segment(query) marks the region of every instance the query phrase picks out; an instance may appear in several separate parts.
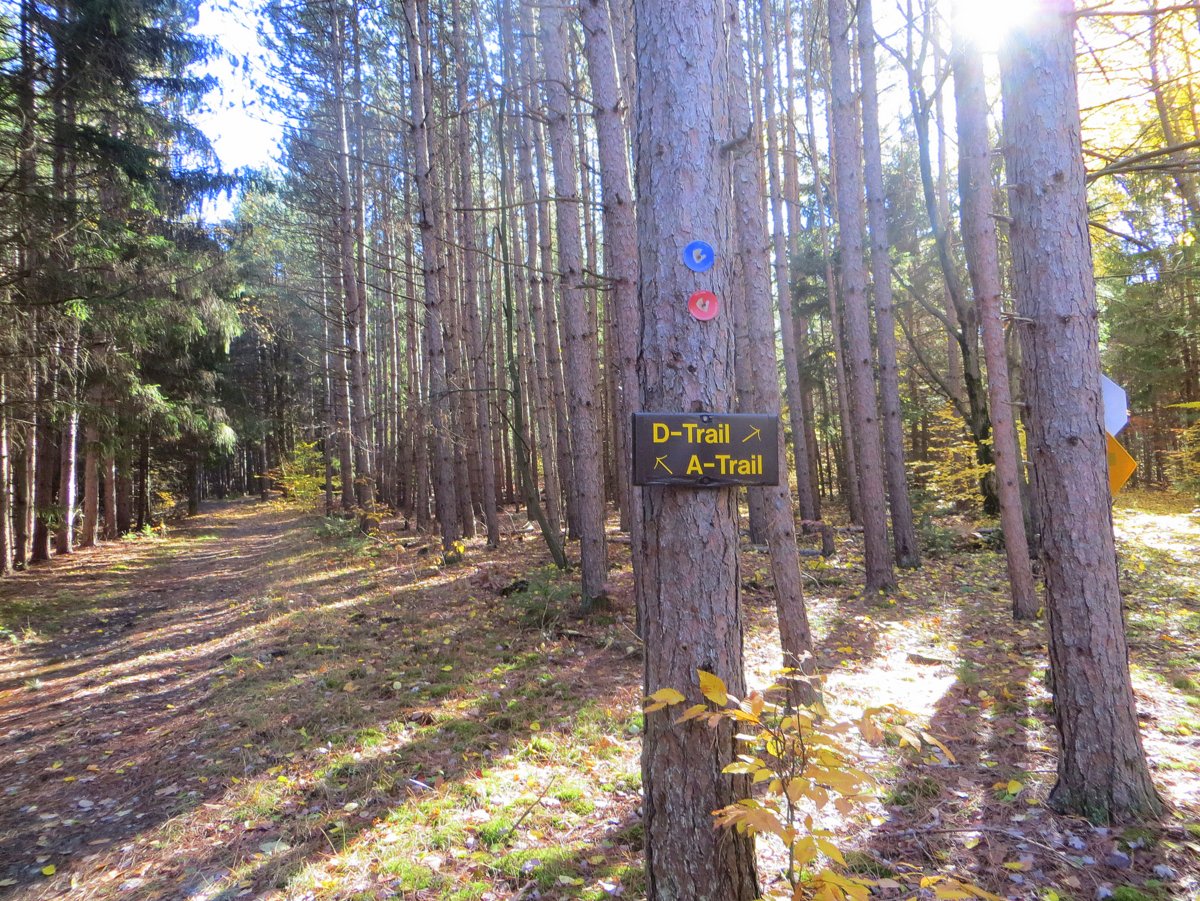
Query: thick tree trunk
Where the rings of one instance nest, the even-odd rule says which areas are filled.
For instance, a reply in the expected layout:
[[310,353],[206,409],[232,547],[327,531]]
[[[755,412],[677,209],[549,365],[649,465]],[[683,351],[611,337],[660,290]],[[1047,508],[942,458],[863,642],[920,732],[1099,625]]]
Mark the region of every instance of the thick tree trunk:
[[[728,117],[726,4],[721,0],[682,0],[674,4],[635,0],[638,76],[636,173],[642,318],[641,375],[646,410],[728,411],[733,403],[733,336],[729,312],[703,323],[689,316],[684,300],[700,288],[728,297],[731,280],[730,261],[737,252],[722,147],[733,137]],[[669,686],[698,699],[696,669],[715,672],[736,696],[744,693],[742,619],[740,614],[735,494],[733,489],[643,488],[643,538],[634,552],[636,589],[645,647],[645,693]],[[697,721],[675,726],[676,712],[669,709],[647,715],[642,758],[648,899],[655,901],[747,901],[758,896],[752,839],[743,833],[713,828],[712,811],[750,794],[746,779],[721,773],[736,753],[732,728],[710,729]],[[700,238],[713,242],[719,263],[705,274],[691,273],[678,259],[684,244]],[[696,51],[704,47],[705,65],[697,65]]]
[[1029,555],[1020,491],[1019,452],[1013,416],[1004,328],[1001,318],[1001,273],[994,219],[986,93],[982,56],[963,34],[956,19],[952,57],[958,138],[960,213],[965,253],[980,320],[986,365],[997,491],[1014,615],[1018,619],[1035,619],[1039,608]]
[[1052,806],[1103,822],[1157,814],[1162,806],[1151,781],[1142,746],[1129,668],[1113,537],[1101,405],[1097,306],[1089,235],[1076,82],[1073,4],[1067,0],[1038,0],[1033,15],[1010,35],[1000,54],[1004,104],[1004,140],[1012,219],[1011,242],[1030,419],[1029,444],[1044,527],[1043,546],[1056,724],[1060,738],[1058,781],[1051,795]]
[[857,11],[859,60],[861,84],[865,184],[870,232],[871,267],[879,361],[878,374],[885,468],[895,561],[902,569],[920,566],[920,554],[908,490],[904,453],[903,422],[900,396],[890,258],[880,135],[875,55],[875,34],[871,0],[858,0]]
[[562,7],[551,5],[541,8],[542,43],[546,77],[545,87],[548,127],[553,163],[560,284],[566,340],[564,349],[574,463],[574,485],[581,545],[582,594],[585,609],[605,595],[607,572],[603,463],[600,436],[600,404],[597,336],[591,324],[582,287],[582,250],[580,242],[579,198],[568,89],[567,42],[567,23]]
[[861,135],[850,64],[850,23],[847,0],[830,0],[828,7],[832,93],[833,136],[835,145],[836,185],[840,266],[847,340],[847,365],[865,543],[866,592],[889,591],[895,584],[887,535],[887,516],[878,403],[875,385],[863,250],[863,183],[859,151]]

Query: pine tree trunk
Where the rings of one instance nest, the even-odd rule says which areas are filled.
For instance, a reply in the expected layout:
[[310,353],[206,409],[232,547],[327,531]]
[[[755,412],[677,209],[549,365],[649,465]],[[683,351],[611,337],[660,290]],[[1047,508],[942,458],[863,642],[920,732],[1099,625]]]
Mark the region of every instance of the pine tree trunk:
[[[638,67],[636,185],[640,270],[642,388],[646,410],[728,411],[733,405],[733,333],[728,312],[704,324],[690,317],[684,300],[701,288],[728,297],[732,277],[729,264],[736,252],[729,187],[721,147],[733,137],[728,118],[726,3],[721,0],[682,0],[673,4],[635,0]],[[645,694],[667,687],[684,691],[697,701],[696,670],[702,668],[721,677],[734,695],[743,694],[743,626],[740,613],[735,490],[647,487],[642,490],[644,531],[641,546],[634,549],[636,591],[645,647]],[[642,756],[648,900],[656,901],[747,901],[758,896],[752,838],[736,831],[714,829],[711,812],[750,794],[747,779],[721,773],[736,752],[732,728],[710,729],[696,721],[675,726],[676,711],[669,709],[647,715]],[[714,242],[719,263],[705,274],[693,274],[679,262],[683,245],[700,238]],[[704,47],[706,65],[696,65],[697,47]]]
[[49,518],[55,507],[55,483],[61,463],[56,431],[53,425],[51,410],[56,399],[57,366],[59,351],[58,342],[52,342],[45,353],[46,359],[42,364],[43,380],[38,393],[39,408],[37,418],[37,448],[33,471],[34,495],[34,512],[30,561],[36,563],[50,560],[52,535],[49,525]]
[[[742,292],[733,291],[730,313],[737,320],[745,320],[745,343],[739,339],[735,353],[747,363],[756,412],[780,416],[781,405],[773,312],[771,308],[771,272],[767,250],[767,222],[760,198],[764,196],[761,151],[756,141],[733,150],[730,156],[737,239],[734,267],[741,280]],[[782,666],[813,673],[813,642],[802,590],[793,506],[786,463],[787,459],[784,429],[778,429],[778,457],[782,471],[779,485],[748,488],[749,497],[759,499],[770,557],[782,652]],[[752,121],[741,35],[735,4],[728,5],[730,70],[729,77],[730,126],[734,134],[750,133]],[[796,681],[795,700],[806,703],[816,699],[812,687]],[[781,273],[776,259],[777,277],[782,276],[781,289],[786,296],[787,274],[786,259]],[[800,468],[807,469],[807,450],[802,446],[796,459]],[[774,226],[781,228],[783,222],[776,202]],[[782,253],[782,234],[776,233],[775,252]],[[803,423],[794,421],[793,429],[803,434]],[[807,482],[806,471],[798,481]]]
[[580,6],[593,99],[604,210],[604,231],[606,251],[611,265],[609,302],[613,327],[608,337],[616,370],[609,377],[614,382],[617,468],[622,519],[627,519],[636,544],[637,518],[640,514],[640,490],[631,485],[632,469],[631,418],[640,407],[636,368],[638,333],[638,280],[637,233],[630,176],[625,103],[615,55],[621,51],[614,41],[610,5],[603,0],[581,0]]
[[[785,361],[789,351],[786,335],[790,327],[793,336],[791,352],[795,358],[803,423],[806,430],[805,446],[809,455],[808,470],[810,485],[807,497],[812,501],[811,509],[804,508],[804,493],[798,492],[801,518],[813,521],[821,519],[820,456],[815,425],[816,421],[812,381],[808,373],[810,361],[809,337],[810,317],[792,309],[793,299],[789,290],[786,305],[780,308],[781,326],[784,331],[784,346]],[[784,193],[787,200],[789,256],[798,260],[801,251],[800,240],[804,230],[800,197],[798,138],[795,101],[798,88],[793,47],[792,11],[789,5],[784,17],[784,55],[787,79],[784,105],[786,114],[784,133]],[[793,403],[789,387],[789,403]]]
[[60,446],[59,499],[58,505],[59,521],[55,536],[55,549],[57,554],[64,555],[74,552],[74,521],[77,496],[76,472],[79,414],[77,399],[76,370],[78,365],[79,345],[79,328],[77,323],[71,326],[65,358],[65,390],[67,410],[64,419]]
[[867,592],[889,591],[895,583],[887,537],[887,516],[878,403],[876,394],[863,251],[863,183],[859,151],[861,135],[850,67],[850,22],[846,0],[829,0],[828,10],[830,39],[833,132],[837,180],[836,187],[840,266],[846,330],[849,389],[863,519]]
[[[545,324],[541,311],[541,288],[544,280],[539,263],[539,203],[533,180],[532,121],[528,115],[522,117],[516,142],[521,207],[523,214],[525,249],[524,272],[513,284],[519,320],[518,353],[524,360],[524,367],[518,359],[518,375],[523,370],[526,376],[523,396],[534,412],[527,420],[532,435],[536,425],[536,450],[541,459],[546,500],[545,509],[552,530],[559,534],[563,531],[562,491],[556,444],[558,434],[554,427],[551,404],[556,393],[550,370]],[[513,47],[512,17],[504,14],[501,18],[502,41],[506,47]],[[508,70],[505,77],[516,80],[520,75],[515,70],[514,53],[509,51],[504,57]],[[522,103],[528,113],[528,92],[522,92]],[[514,226],[511,239],[517,247],[517,230]]]
[[1097,305],[1089,235],[1076,82],[1073,5],[1065,0],[1038,0],[1033,15],[1009,36],[1001,53],[1004,135],[1012,223],[1010,235],[1030,419],[1029,444],[1043,524],[1043,549],[1056,725],[1060,736],[1059,778],[1049,800],[1056,809],[1082,814],[1099,823],[1157,814],[1163,808],[1151,781],[1142,745],[1130,676],[1113,537],[1101,405]]
[[[761,7],[762,24],[761,39],[763,54],[763,80],[765,88],[765,123],[767,138],[767,167],[770,189],[775,277],[780,323],[788,406],[792,428],[792,443],[795,460],[798,505],[803,519],[813,520],[818,517],[816,501],[814,497],[808,443],[809,427],[806,421],[798,363],[790,284],[790,270],[784,229],[783,188],[781,184],[775,101],[776,78],[774,56],[776,43],[772,19],[771,0],[763,0]],[[798,204],[798,197],[788,197],[789,210]],[[773,326],[774,317],[769,307],[764,311]],[[775,343],[773,327],[768,338],[772,348]],[[796,223],[789,222],[789,229]],[[779,460],[786,460],[786,453]]]
[[84,430],[83,517],[80,539],[80,547],[92,547],[96,545],[99,535],[100,491],[99,452],[99,431],[90,414]]
[[427,26],[428,0],[405,0],[409,57],[410,98],[412,109],[412,130],[420,213],[426,317],[426,359],[429,369],[429,393],[434,452],[433,480],[436,512],[441,532],[443,549],[448,551],[459,536],[453,453],[449,441],[450,413],[451,405],[446,382],[446,353],[442,331],[443,308],[440,239],[436,226],[440,219],[429,153],[428,101],[429,95],[423,46]]
[[112,453],[106,453],[102,462],[103,502],[103,520],[102,537],[106,540],[115,540],[119,535],[117,519],[117,491],[118,493],[116,459]]
[[567,22],[562,7],[552,5],[541,8],[541,29],[546,79],[545,85],[547,126],[551,145],[556,203],[559,283],[566,337],[564,374],[567,380],[574,473],[573,495],[576,499],[581,550],[582,597],[585,609],[606,594],[607,559],[602,448],[600,438],[599,376],[597,338],[587,311],[582,284],[582,250],[580,242],[579,198],[568,89],[570,75],[567,64]]
[[1019,450],[1013,416],[1004,328],[1001,318],[1001,273],[994,219],[986,89],[981,52],[967,41],[956,19],[952,57],[958,141],[960,213],[965,254],[980,319],[987,374],[997,492],[1014,616],[1018,619],[1035,619],[1039,608],[1030,561],[1020,489]]
[[861,84],[865,184],[870,232],[871,264],[879,363],[878,372],[885,469],[891,518],[894,556],[897,566],[914,569],[920,565],[920,554],[909,496],[905,463],[902,410],[900,397],[891,272],[880,135],[875,57],[875,34],[871,0],[857,0],[858,43]]
[[345,49],[345,20],[340,13],[337,18],[333,45],[336,52],[333,67],[335,128],[338,145],[336,152],[338,220],[338,244],[343,303],[345,344],[349,376],[350,418],[354,473],[343,472],[343,483],[353,481],[356,506],[368,511],[374,508],[375,485],[370,463],[370,420],[367,405],[368,383],[365,348],[362,344],[361,326],[365,312],[365,296],[357,272],[355,233],[355,205],[350,170],[350,147],[343,53]]
[[466,42],[463,35],[463,22],[455,0],[456,89],[459,109],[458,138],[459,175],[463,210],[460,231],[463,259],[463,300],[467,321],[466,331],[474,378],[474,407],[476,415],[476,444],[479,450],[479,477],[487,535],[487,546],[493,548],[499,545],[500,537],[495,474],[495,451],[492,440],[492,402],[488,367],[479,308],[475,217],[471,209],[475,204],[471,173],[470,134],[468,111],[468,59]]
[[13,487],[9,418],[9,399],[7,374],[0,371],[0,575],[12,574],[14,567],[15,538],[13,527]]
[[[841,467],[845,480],[845,494],[851,523],[861,524],[862,516],[857,465],[854,448],[853,430],[848,388],[848,375],[842,338],[842,321],[833,264],[833,259],[826,207],[827,192],[821,169],[813,109],[813,75],[811,66],[805,69],[806,83],[805,99],[806,113],[806,131],[810,158],[813,162],[814,175],[818,204],[818,219],[832,342],[834,348],[835,380],[838,403],[838,419],[840,427]],[[831,158],[836,156],[837,150],[830,130]],[[816,35],[811,35],[811,40],[820,40]]]

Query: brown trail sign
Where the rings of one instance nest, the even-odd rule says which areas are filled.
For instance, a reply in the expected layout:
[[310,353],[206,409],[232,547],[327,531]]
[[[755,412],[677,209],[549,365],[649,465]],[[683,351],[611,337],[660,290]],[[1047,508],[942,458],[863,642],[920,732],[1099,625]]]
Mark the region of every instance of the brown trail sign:
[[665,485],[698,488],[737,485],[775,485],[779,484],[778,416],[764,414],[670,413],[635,413],[633,417],[633,480],[636,485]]

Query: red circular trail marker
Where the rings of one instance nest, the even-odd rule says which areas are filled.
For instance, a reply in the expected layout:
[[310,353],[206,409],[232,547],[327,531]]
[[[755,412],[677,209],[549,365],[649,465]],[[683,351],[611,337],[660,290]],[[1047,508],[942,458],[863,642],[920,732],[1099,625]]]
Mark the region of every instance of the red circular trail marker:
[[698,320],[703,321],[711,320],[718,315],[720,304],[716,295],[709,291],[698,291],[691,296],[688,302],[688,309],[692,316]]

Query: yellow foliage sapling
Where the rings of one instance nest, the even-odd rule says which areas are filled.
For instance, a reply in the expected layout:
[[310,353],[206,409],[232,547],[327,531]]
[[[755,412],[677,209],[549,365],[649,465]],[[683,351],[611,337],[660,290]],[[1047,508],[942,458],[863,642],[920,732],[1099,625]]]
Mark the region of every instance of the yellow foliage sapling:
[[[723,720],[734,721],[739,747],[737,759],[724,768],[725,774],[748,775],[758,792],[712,813],[718,826],[752,834],[769,834],[778,837],[787,851],[787,865],[781,874],[786,886],[763,896],[781,901],[866,901],[878,881],[845,874],[846,861],[833,830],[822,824],[832,808],[844,819],[875,797],[878,783],[856,764],[857,756],[847,740],[855,732],[868,744],[879,744],[885,733],[874,717],[895,712],[888,708],[869,709],[856,721],[833,722],[821,703],[797,707],[788,703],[790,683],[808,677],[786,669],[775,684],[742,700],[729,694],[723,681],[712,673],[698,671],[700,691],[707,703],[692,704],[676,720],[676,724],[700,718],[713,728]],[[1001,900],[996,895],[950,878],[936,877],[927,886],[940,898],[977,898]],[[687,697],[678,690],[664,687],[647,698],[647,713],[687,702]],[[926,734],[901,727],[901,742],[927,740],[949,754],[942,744]]]

